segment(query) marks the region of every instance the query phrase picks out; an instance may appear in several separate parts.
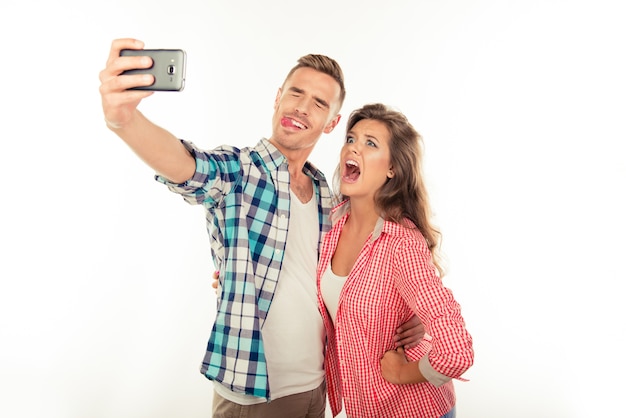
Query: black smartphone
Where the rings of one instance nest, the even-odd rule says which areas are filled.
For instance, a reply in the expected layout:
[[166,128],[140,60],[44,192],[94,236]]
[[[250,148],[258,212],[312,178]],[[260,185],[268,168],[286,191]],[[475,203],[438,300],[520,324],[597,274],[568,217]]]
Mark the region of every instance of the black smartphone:
[[148,56],[152,58],[153,62],[152,67],[144,69],[125,70],[122,74],[152,74],[154,77],[154,83],[149,86],[144,86],[132,88],[134,90],[169,91],[182,91],[185,85],[186,55],[185,51],[180,49],[147,49],[137,50],[125,49],[120,51],[120,56]]

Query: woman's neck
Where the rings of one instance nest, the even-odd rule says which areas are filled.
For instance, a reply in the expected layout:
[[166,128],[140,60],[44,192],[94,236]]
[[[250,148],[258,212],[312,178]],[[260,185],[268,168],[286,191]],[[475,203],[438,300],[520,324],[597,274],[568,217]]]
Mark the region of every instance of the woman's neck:
[[365,232],[369,233],[373,231],[376,224],[380,216],[375,206],[372,201],[365,201],[357,199],[350,199],[350,214],[349,221],[351,229],[356,232]]

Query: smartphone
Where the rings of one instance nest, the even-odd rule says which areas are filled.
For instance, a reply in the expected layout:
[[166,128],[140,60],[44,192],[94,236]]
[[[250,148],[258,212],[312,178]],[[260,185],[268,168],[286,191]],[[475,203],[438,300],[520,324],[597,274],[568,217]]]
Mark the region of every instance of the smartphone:
[[125,49],[120,51],[120,56],[148,56],[152,58],[154,66],[144,69],[125,70],[122,74],[152,74],[154,77],[154,83],[149,86],[145,86],[130,88],[134,90],[169,91],[182,91],[185,85],[186,57],[185,51],[180,49],[147,49],[137,50]]

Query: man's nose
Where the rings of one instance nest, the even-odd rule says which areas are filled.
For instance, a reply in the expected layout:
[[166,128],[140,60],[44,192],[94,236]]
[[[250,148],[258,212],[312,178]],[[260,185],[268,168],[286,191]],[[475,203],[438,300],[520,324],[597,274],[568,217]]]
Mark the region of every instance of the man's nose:
[[296,106],[296,111],[301,114],[306,115],[308,115],[311,104],[311,99],[304,97],[302,97],[298,102]]

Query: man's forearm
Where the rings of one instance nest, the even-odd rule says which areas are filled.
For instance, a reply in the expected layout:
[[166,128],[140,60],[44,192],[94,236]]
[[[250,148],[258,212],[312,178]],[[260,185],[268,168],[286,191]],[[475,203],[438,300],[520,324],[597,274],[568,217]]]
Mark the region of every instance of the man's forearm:
[[195,171],[195,160],[183,145],[180,140],[168,131],[151,122],[140,111],[136,110],[134,116],[121,127],[107,122],[108,127],[115,133],[148,165],[160,175],[175,183],[183,183],[192,177]]

